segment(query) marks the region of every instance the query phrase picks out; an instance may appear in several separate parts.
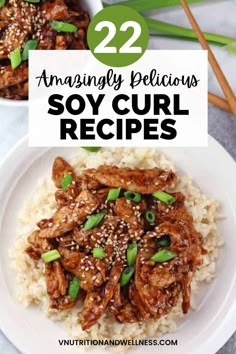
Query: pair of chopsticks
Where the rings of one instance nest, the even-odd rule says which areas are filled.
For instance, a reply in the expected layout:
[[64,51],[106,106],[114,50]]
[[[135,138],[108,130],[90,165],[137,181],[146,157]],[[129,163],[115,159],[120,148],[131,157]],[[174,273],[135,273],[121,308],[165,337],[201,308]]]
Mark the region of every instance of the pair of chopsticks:
[[208,94],[208,98],[209,102],[214,104],[220,108],[230,112],[236,116],[236,98],[231,87],[230,86],[214,55],[203,34],[190,9],[188,5],[185,0],[180,0],[182,6],[186,14],[193,29],[194,30],[201,45],[204,50],[208,50],[208,58],[212,68],[218,81],[225,96],[225,100],[218,96],[211,93]]

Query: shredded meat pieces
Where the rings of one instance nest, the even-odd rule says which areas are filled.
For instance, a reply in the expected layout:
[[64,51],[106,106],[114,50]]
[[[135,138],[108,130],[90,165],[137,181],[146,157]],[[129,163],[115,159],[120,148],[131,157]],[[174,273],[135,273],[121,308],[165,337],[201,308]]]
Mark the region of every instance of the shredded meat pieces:
[[[22,61],[17,68],[13,69],[11,65],[10,55],[14,50],[19,49],[22,53],[28,40],[36,40],[36,50],[54,50],[87,49],[87,30],[90,20],[89,15],[81,9],[79,1],[71,0],[42,0],[37,2],[22,0],[8,0],[3,3],[0,8],[0,97],[17,100],[26,100],[28,97],[28,60]],[[75,32],[58,32],[52,28],[52,21],[56,20],[72,24],[77,27]]]
[[117,228],[120,221],[119,218],[112,216],[109,217],[104,219],[105,220],[101,223],[101,227],[97,227],[87,231],[82,227],[73,229],[73,238],[76,242],[83,250],[86,253],[90,252],[93,248],[99,246],[97,245],[103,246],[108,245],[111,241],[108,240],[111,235],[114,239],[114,234],[115,232],[118,236],[120,232],[122,233],[123,228],[120,227],[118,230]]
[[61,182],[64,176],[68,174],[71,174],[74,179],[75,175],[74,170],[70,164],[61,157],[57,157],[54,162],[52,170],[52,178],[57,188],[61,188]]
[[84,290],[89,291],[93,290],[93,289],[102,285],[106,278],[105,271],[105,262],[102,260],[93,258],[92,256],[86,256],[84,253],[71,251],[65,248],[59,247],[58,250],[61,255],[62,256],[60,260],[64,268],[72,273],[76,276],[81,280],[81,286]]
[[62,296],[56,299],[50,298],[50,307],[57,310],[62,311],[69,309],[73,307],[75,303],[75,299],[74,301],[70,296],[66,295],[64,296]]
[[[116,202],[114,209],[117,216],[118,216],[126,222],[129,226],[128,230],[133,239],[135,238],[140,239],[140,238],[144,232],[144,220],[142,216],[141,209],[141,205],[136,203],[134,203],[124,198],[119,198]],[[142,208],[146,209],[145,208],[146,203],[144,201],[142,204]]]
[[55,0],[52,2],[48,2],[42,3],[40,7],[41,13],[42,18],[48,21],[59,20],[60,20],[63,18],[65,19],[69,17],[69,13],[68,8],[63,0]]
[[28,68],[24,65],[21,66],[15,69],[13,72],[11,66],[6,66],[2,68],[1,67],[0,78],[0,90],[10,86],[16,85],[23,82],[28,79]]
[[113,296],[114,290],[119,280],[121,272],[122,272],[123,266],[122,262],[117,261],[114,265],[112,269],[110,274],[109,279],[104,287],[88,293],[85,299],[84,304],[83,310],[82,314],[84,319],[82,325],[83,330],[90,328],[101,316],[106,309],[109,302]]
[[68,286],[68,282],[65,276],[62,268],[59,261],[54,261],[46,264],[45,277],[46,275],[47,291],[49,296],[56,299],[64,295],[66,295]]
[[30,257],[36,260],[40,259],[41,255],[45,252],[50,251],[48,250],[52,249],[52,246],[47,239],[43,239],[39,237],[39,230],[35,230],[28,238],[28,241],[30,245],[26,250],[26,251]]
[[105,261],[109,267],[111,263],[111,269],[109,273],[107,282],[100,288],[95,291],[88,293],[85,299],[83,313],[84,321],[82,327],[84,330],[89,328],[93,325],[106,309],[112,297],[121,275],[126,260],[125,256],[128,243],[128,236],[125,231],[122,225],[114,233],[109,235],[106,245],[105,250],[106,256]]
[[[156,228],[155,233],[150,232],[145,235],[143,239],[143,244],[138,254],[136,262],[135,280],[135,284],[141,299],[145,306],[152,315],[159,316],[169,312],[172,307],[177,303],[179,294],[183,290],[183,304],[184,312],[187,312],[190,305],[190,301],[189,280],[196,269],[197,265],[201,264],[201,258],[200,235],[194,229],[192,224],[180,223],[173,224],[166,222]],[[157,239],[162,235],[169,235],[171,239],[171,251],[175,252],[177,256],[168,262],[161,263],[155,263],[149,259],[158,251]]]
[[122,323],[132,323],[139,322],[150,317],[150,314],[146,311],[132,280],[128,287],[122,288],[117,283],[113,296],[112,300],[110,302],[110,309],[113,314],[118,321]]
[[101,199],[104,195],[102,195],[102,191],[105,195],[105,198],[106,197],[109,190],[101,190],[102,189],[98,190],[100,188],[100,184],[97,182],[88,178],[87,176],[84,176],[80,178],[79,177],[75,177],[72,184],[68,186],[67,190],[65,191],[61,189],[58,189],[55,193],[55,198],[59,207],[67,205],[71,202],[71,200],[76,198],[80,193],[83,190],[97,191],[98,192],[96,196],[97,198]]
[[70,231],[78,225],[82,224],[88,215],[92,214],[96,209],[99,205],[99,202],[95,195],[88,191],[84,189],[80,194],[75,200],[74,202],[69,205],[63,207],[58,210],[54,215],[52,219],[53,221],[51,227],[40,230],[39,236],[42,238],[55,238],[65,234]]
[[120,187],[127,190],[144,194],[151,194],[157,190],[162,189],[166,187],[171,185],[176,179],[176,175],[171,171],[165,171],[161,169],[157,168],[142,170],[136,170],[125,168],[120,168],[113,166],[108,166],[104,165],[96,169],[89,169],[84,172],[88,176],[106,186],[119,188]]
[[50,307],[57,310],[62,311],[70,308],[74,306],[75,301],[71,297],[67,295],[68,287],[69,283],[67,278],[62,267],[62,266],[58,260],[45,264],[45,275],[47,287],[47,292],[50,299]]
[[[41,220],[37,223],[38,229],[29,235],[27,253],[37,263],[43,253],[53,250],[59,258],[45,264],[45,275],[48,294],[51,308],[61,311],[73,307],[78,298],[83,301],[82,326],[83,330],[87,330],[97,322],[104,312],[109,311],[119,323],[141,322],[150,319],[156,319],[169,313],[181,298],[183,313],[187,313],[190,307],[191,283],[194,274],[202,261],[202,237],[195,229],[193,219],[186,207],[184,195],[180,192],[170,193],[175,199],[171,206],[153,197],[152,192],[170,186],[177,179],[174,173],[156,168],[147,170],[134,170],[109,166],[101,166],[96,169],[87,169],[77,176],[72,166],[60,156],[53,161],[52,178],[57,188],[55,193],[57,210],[51,218]],[[76,277],[80,287],[77,298],[70,298],[70,282]],[[73,176],[73,183],[64,190],[60,189],[62,178],[69,173]],[[140,200],[134,202],[126,198],[125,190],[141,193]],[[110,188],[121,188],[118,197],[114,200],[107,200]],[[155,218],[150,222],[146,216],[147,211],[155,213]],[[96,213],[105,212],[102,219],[97,218]],[[131,275],[126,282],[122,282],[127,274]],[[159,258],[166,254],[172,256],[165,259]],[[151,260],[155,254],[155,261]]]

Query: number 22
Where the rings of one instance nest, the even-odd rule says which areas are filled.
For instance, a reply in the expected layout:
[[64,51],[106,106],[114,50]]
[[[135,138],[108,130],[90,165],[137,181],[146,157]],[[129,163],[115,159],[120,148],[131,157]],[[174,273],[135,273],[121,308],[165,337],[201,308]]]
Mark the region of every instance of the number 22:
[[122,24],[119,31],[126,32],[128,28],[133,28],[133,33],[132,35],[122,47],[121,47],[118,51],[116,47],[112,46],[107,46],[115,36],[117,31],[116,27],[112,22],[108,21],[102,21],[96,25],[95,30],[95,31],[100,32],[104,28],[108,28],[108,33],[107,35],[98,46],[94,49],[94,53],[117,53],[117,51],[120,53],[142,53],[142,48],[139,46],[132,46],[140,36],[141,34],[141,28],[140,24],[134,21],[127,21]]

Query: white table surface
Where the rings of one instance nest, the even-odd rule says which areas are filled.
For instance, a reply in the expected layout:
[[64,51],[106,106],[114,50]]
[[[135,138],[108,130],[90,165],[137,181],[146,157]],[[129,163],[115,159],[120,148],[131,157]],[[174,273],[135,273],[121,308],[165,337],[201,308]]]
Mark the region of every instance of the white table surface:
[[[196,4],[191,7],[203,30],[215,32],[234,37],[236,38],[236,0],[227,0],[223,1],[208,1],[207,4]],[[0,160],[5,157],[10,148],[22,137],[27,133],[27,109],[23,108],[18,108],[0,107]],[[236,119],[229,114],[221,111],[214,107],[209,107],[209,131],[230,153],[236,161]],[[229,55],[226,50],[222,48],[214,47],[214,51],[228,79],[236,92],[236,56]],[[156,38],[150,40],[150,48],[167,49],[199,49],[198,43],[176,41]],[[189,27],[188,21],[184,15],[182,9],[173,9],[170,11],[163,10],[158,12],[154,12],[152,16],[164,21]],[[0,354],[14,354],[19,353],[4,336],[0,332]],[[219,354],[232,354],[236,353],[236,334],[228,342],[219,352]],[[221,94],[220,89],[209,67],[209,87],[212,92]],[[50,349],[49,352],[44,354],[50,354]]]

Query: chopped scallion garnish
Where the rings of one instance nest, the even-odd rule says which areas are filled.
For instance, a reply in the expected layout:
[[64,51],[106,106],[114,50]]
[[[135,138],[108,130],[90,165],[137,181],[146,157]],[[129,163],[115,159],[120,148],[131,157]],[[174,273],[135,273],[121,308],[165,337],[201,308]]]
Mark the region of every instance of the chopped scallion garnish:
[[138,248],[137,243],[134,242],[130,244],[129,245],[127,249],[127,262],[128,266],[133,266],[135,263],[138,250]]
[[21,63],[22,59],[21,58],[21,54],[19,46],[18,48],[17,48],[9,54],[9,57],[11,62],[11,66],[13,70],[17,68]]
[[108,194],[107,197],[107,201],[113,201],[117,200],[120,194],[121,188],[116,188],[118,189],[110,189]]
[[153,196],[154,197],[158,199],[162,202],[166,204],[172,204],[176,201],[175,197],[174,197],[171,195],[163,191],[159,190],[157,191],[152,194]]
[[146,219],[149,224],[150,222],[150,224],[155,222],[156,216],[154,212],[150,210],[147,210],[145,213],[145,219]]
[[94,247],[92,253],[93,253],[93,257],[96,258],[102,259],[102,258],[106,257],[106,254],[103,248],[101,247]]
[[122,287],[129,283],[130,280],[134,272],[134,267],[131,266],[126,268],[125,269],[122,273],[120,279],[120,286]]
[[51,250],[42,254],[41,257],[45,263],[47,263],[55,260],[60,258],[61,256],[59,252],[57,251],[59,250],[53,249],[55,250]]
[[[178,0],[133,0],[130,0],[126,1],[120,1],[115,3],[119,5],[124,5],[132,8],[139,12],[142,12],[152,10],[156,10],[162,8],[174,6],[178,6],[180,4]],[[185,2],[190,3],[202,2],[206,0],[188,0]],[[105,2],[103,3],[104,7],[111,6],[113,5],[106,2]]]
[[30,40],[28,40],[25,44],[22,55],[22,61],[27,60],[28,60],[29,52],[29,50],[34,50],[36,49],[38,44],[38,40],[34,39]]
[[95,214],[91,215],[87,220],[84,225],[84,229],[87,231],[94,228],[95,227],[100,223],[106,214],[106,212],[105,211]]
[[68,291],[68,295],[74,300],[77,298],[80,288],[80,279],[76,277],[75,276],[71,282],[70,282]]
[[125,198],[129,200],[137,203],[141,201],[141,194],[134,192],[130,191],[126,191],[124,194]]
[[102,148],[100,147],[80,147],[88,151],[92,152],[96,152],[100,150]]
[[23,0],[29,3],[38,3],[41,1],[39,0]]
[[52,29],[58,32],[68,32],[72,33],[77,31],[78,29],[75,25],[61,21],[57,21],[55,20],[50,23]]
[[169,247],[171,243],[171,240],[169,235],[165,235],[161,236],[161,237],[157,239],[157,242],[158,246],[163,247]]
[[235,55],[236,55],[236,41],[231,42],[233,43],[228,44],[225,48],[228,52],[229,53]]
[[71,184],[72,184],[73,178],[71,174],[70,173],[66,175],[62,178],[61,182],[61,186],[64,191],[66,191]]
[[0,0],[0,8],[4,6],[5,4],[5,0]]
[[160,263],[168,261],[176,257],[176,253],[172,251],[164,249],[160,251],[159,251],[150,258],[150,260],[157,262],[161,262]]

